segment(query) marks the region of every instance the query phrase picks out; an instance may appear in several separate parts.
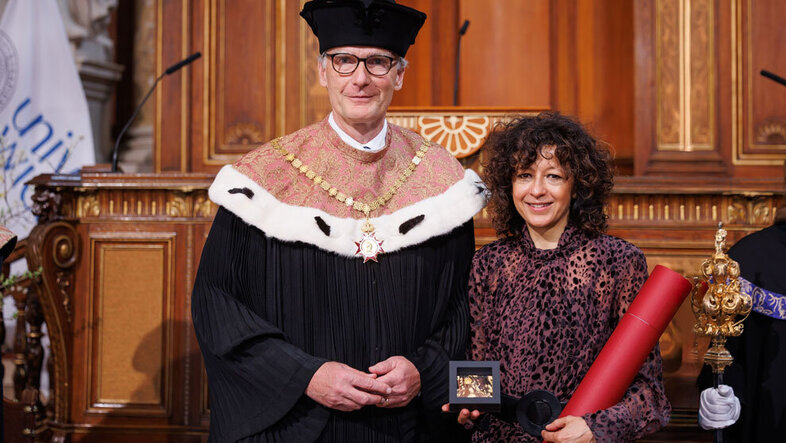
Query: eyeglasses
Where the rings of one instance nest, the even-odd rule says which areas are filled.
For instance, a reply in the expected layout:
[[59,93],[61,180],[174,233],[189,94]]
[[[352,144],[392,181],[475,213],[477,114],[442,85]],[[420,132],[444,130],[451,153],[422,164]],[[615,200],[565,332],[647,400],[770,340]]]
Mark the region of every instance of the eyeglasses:
[[398,59],[383,55],[372,55],[365,58],[361,58],[349,53],[324,54],[331,58],[333,69],[338,73],[342,75],[348,75],[354,73],[361,61],[364,63],[365,68],[369,74],[376,76],[383,76],[387,74],[398,61]]

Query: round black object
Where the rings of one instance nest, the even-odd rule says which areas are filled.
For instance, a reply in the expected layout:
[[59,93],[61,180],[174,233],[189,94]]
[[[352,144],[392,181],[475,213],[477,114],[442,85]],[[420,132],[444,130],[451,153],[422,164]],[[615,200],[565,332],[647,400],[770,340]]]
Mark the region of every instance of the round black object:
[[523,396],[518,402],[516,406],[516,415],[519,423],[525,432],[535,437],[540,438],[542,432],[547,424],[557,419],[562,410],[562,406],[556,396],[547,391],[541,390],[534,390]]

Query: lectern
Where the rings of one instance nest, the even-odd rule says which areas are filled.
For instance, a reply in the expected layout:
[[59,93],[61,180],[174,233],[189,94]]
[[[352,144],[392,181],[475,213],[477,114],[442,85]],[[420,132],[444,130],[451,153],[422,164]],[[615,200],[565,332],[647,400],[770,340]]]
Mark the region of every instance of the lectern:
[[191,322],[189,299],[200,254],[216,208],[206,196],[213,174],[114,174],[98,172],[84,172],[76,175],[44,175],[34,178],[33,211],[40,219],[30,235],[27,253],[28,266],[44,269],[38,288],[51,342],[51,390],[49,426],[59,441],[204,441],[209,417],[206,378]]

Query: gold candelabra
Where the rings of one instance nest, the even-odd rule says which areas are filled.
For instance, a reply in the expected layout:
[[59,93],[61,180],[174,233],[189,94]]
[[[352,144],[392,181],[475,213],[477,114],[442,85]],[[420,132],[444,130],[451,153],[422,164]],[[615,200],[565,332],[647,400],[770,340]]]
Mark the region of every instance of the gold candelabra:
[[704,261],[701,266],[702,280],[695,278],[691,297],[692,309],[697,321],[694,327],[695,335],[711,337],[711,345],[704,357],[705,364],[711,366],[717,378],[721,377],[726,367],[732,363],[733,358],[725,346],[727,337],[740,335],[743,331],[743,322],[751,311],[752,300],[749,295],[741,293],[739,279],[740,273],[739,264],[725,254],[725,245],[727,233],[720,222],[715,237],[715,251],[712,257]]

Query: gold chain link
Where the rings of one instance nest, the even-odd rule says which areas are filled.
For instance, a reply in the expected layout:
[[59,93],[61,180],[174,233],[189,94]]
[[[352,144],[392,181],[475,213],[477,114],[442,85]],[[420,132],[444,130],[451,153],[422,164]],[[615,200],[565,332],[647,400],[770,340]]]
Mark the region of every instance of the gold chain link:
[[280,137],[272,141],[273,147],[296,169],[328,193],[329,196],[334,198],[345,205],[365,214],[367,218],[370,212],[374,211],[385,205],[398,191],[412,174],[421,162],[429,148],[429,143],[425,140],[408,166],[404,169],[391,188],[381,196],[376,198],[370,203],[361,203],[350,196],[340,191],[335,187],[305,164],[293,154],[289,152],[279,144]]

